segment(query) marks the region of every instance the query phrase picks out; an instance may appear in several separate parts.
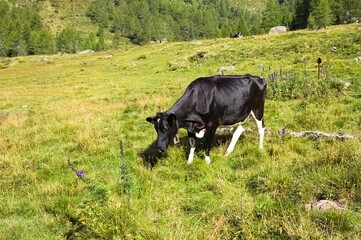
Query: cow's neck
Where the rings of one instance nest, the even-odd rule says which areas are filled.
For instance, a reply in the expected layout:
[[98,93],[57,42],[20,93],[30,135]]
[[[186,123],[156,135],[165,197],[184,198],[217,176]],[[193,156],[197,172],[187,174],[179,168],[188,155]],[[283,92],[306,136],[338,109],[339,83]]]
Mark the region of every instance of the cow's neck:
[[187,107],[187,105],[183,100],[183,98],[181,98],[170,108],[165,112],[169,113],[173,113],[176,115],[179,126],[180,127],[184,127],[187,121],[187,119],[189,116],[189,104]]
[[193,124],[197,123],[198,126],[204,126],[205,124],[205,119],[199,114],[188,104],[184,102],[180,101],[177,102],[177,103],[173,105],[170,109],[167,110],[167,113],[173,113],[177,116],[178,126],[181,128],[187,128],[187,129],[191,126],[190,123]]

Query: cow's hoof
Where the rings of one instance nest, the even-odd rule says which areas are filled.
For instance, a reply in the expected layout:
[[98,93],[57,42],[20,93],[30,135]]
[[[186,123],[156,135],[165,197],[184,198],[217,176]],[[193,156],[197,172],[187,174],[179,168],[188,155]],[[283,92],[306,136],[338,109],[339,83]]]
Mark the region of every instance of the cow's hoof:
[[205,162],[208,164],[212,163],[211,162],[211,160],[209,156],[206,156],[205,158]]
[[226,157],[228,157],[229,156],[231,152],[228,152],[228,151],[223,155]]
[[188,160],[187,163],[189,165],[193,163],[193,160]]

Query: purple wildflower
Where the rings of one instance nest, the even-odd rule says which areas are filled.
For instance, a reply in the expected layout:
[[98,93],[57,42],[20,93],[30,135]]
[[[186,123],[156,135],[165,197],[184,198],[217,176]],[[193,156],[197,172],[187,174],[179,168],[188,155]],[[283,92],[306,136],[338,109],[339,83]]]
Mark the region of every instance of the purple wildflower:
[[284,128],[286,127],[282,128],[282,130],[278,130],[278,135],[281,136],[285,135],[286,131],[286,128]]
[[82,179],[84,176],[84,171],[82,170],[80,171],[76,171],[76,174],[79,179]]

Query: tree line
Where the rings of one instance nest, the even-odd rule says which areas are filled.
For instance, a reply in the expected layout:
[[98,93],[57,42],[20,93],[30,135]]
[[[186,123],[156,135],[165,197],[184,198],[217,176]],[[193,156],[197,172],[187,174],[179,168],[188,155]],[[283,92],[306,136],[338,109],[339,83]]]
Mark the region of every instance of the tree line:
[[128,38],[134,43],[143,44],[153,40],[166,38],[172,41],[183,41],[193,39],[227,37],[233,36],[236,32],[241,32],[245,35],[253,35],[265,33],[272,27],[282,25],[291,30],[309,28],[320,28],[335,24],[349,23],[361,18],[361,0],[267,0],[264,11],[247,9],[229,0],[190,0],[176,1],[154,0],[128,0],[124,1],[118,0],[93,0],[88,9],[87,14],[93,22],[102,26],[112,32]]
[[[120,45],[122,39],[127,39],[132,43],[141,45],[154,41],[166,39],[168,41],[185,41],[193,39],[199,39],[225,37],[230,37],[239,32],[246,36],[265,33],[272,27],[282,25],[291,30],[308,28],[312,29],[326,27],[332,24],[350,23],[361,18],[361,1],[357,0],[267,0],[263,11],[243,7],[235,1],[227,0],[176,0],[172,1],[162,0],[92,0],[89,4],[86,14],[98,28],[97,33],[80,31],[73,26],[67,26],[55,35],[43,24],[39,15],[39,5],[31,3],[16,7],[3,0],[0,0],[0,52],[0,56],[17,56],[22,55],[45,54],[60,52],[74,53],[82,49],[101,50],[111,47],[116,47]],[[113,37],[111,46],[107,45],[104,38],[105,32],[110,32]]]
[[[145,1],[137,0],[133,1],[95,0],[90,5],[87,14],[95,24],[99,24],[113,33],[126,37],[136,44],[143,44],[153,40],[166,39],[170,41],[182,41],[200,38],[208,38],[227,37],[241,30],[245,35],[259,34],[258,26],[258,13],[254,13],[233,5],[229,0],[194,0],[176,1],[154,0]],[[247,22],[254,22],[254,25],[247,24]]]
[[106,47],[104,37],[104,29],[100,27],[97,33],[90,32],[86,33],[79,31],[73,26],[67,26],[54,36],[48,27],[43,24],[41,20],[39,5],[30,2],[22,5],[11,5],[6,1],[0,0],[0,56],[10,57],[30,55],[51,54],[58,52],[67,53],[75,53],[83,49],[91,49],[95,51],[104,50]]

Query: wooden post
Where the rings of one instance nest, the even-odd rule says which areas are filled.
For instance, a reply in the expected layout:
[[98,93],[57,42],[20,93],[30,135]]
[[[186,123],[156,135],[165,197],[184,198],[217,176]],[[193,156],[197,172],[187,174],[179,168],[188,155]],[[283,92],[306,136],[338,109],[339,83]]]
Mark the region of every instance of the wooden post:
[[316,61],[318,64],[318,79],[320,79],[320,65],[322,62],[322,60],[319,56],[319,59],[318,57]]

